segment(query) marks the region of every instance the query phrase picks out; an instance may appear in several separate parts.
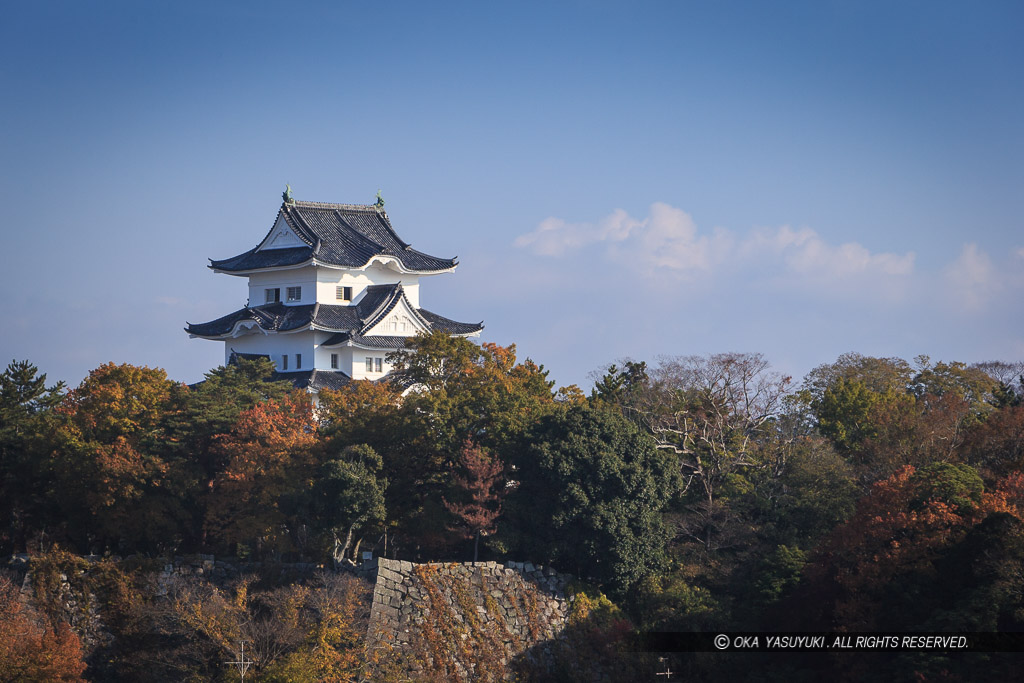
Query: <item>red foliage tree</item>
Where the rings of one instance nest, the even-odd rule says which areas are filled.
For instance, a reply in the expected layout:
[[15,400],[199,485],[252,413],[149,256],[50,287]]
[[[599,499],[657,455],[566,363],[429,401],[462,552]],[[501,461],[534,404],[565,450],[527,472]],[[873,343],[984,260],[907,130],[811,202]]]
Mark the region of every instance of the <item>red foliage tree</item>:
[[1021,476],[1005,478],[992,492],[985,492],[980,478],[972,468],[961,465],[938,464],[918,469],[908,466],[873,486],[871,492],[860,500],[855,516],[834,531],[817,560],[807,571],[811,581],[833,581],[840,590],[834,613],[835,621],[848,630],[869,629],[875,626],[873,619],[880,611],[880,604],[886,585],[897,576],[917,572],[928,575],[934,571],[933,562],[944,548],[959,540],[974,526],[994,512],[1006,512],[1019,516],[1016,501],[1020,500],[1022,484]]
[[479,536],[493,533],[496,529],[496,521],[501,511],[501,504],[504,497],[503,463],[495,457],[489,456],[467,439],[460,454],[461,463],[466,476],[458,476],[453,479],[454,486],[464,497],[465,502],[454,502],[444,501],[446,509],[457,519],[457,529],[465,539],[474,538],[474,563],[478,558]]
[[79,639],[65,622],[61,621],[51,628],[43,618],[21,602],[15,587],[6,577],[0,577],[0,681],[49,683],[57,681],[71,683],[83,681],[81,675],[87,666],[82,659],[81,645]]

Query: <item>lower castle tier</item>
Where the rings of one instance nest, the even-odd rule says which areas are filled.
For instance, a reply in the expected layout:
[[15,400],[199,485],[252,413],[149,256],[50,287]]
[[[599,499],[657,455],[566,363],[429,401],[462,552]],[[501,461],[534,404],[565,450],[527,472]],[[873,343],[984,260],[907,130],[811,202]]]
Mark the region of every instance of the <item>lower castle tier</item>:
[[407,340],[419,333],[439,330],[455,336],[479,336],[483,323],[460,323],[419,307],[419,277],[455,270],[455,259],[441,259],[418,252],[397,237],[384,210],[382,201],[370,206],[297,202],[288,193],[270,232],[254,249],[227,260],[210,262],[213,271],[249,277],[249,302],[245,307],[213,321],[187,325],[189,336],[225,341],[225,364],[237,357],[267,357],[275,363],[278,375],[311,392],[339,388],[352,379],[381,380],[391,369],[385,355],[406,345]]

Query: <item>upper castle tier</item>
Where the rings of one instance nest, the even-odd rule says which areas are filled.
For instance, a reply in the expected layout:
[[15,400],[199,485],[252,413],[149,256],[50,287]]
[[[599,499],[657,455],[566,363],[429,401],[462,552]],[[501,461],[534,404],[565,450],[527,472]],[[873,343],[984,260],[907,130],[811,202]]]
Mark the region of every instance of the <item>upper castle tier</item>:
[[249,278],[249,298],[245,307],[208,323],[187,324],[189,336],[225,341],[225,364],[236,355],[270,357],[280,374],[315,393],[324,388],[338,388],[352,379],[380,379],[391,370],[385,354],[405,346],[406,340],[420,332],[438,329],[457,336],[479,336],[483,323],[459,323],[419,307],[419,277],[454,271],[457,260],[434,257],[414,249],[396,234],[380,200],[374,205],[333,204],[292,200],[288,191],[271,230],[256,247],[234,257],[210,262],[211,270]]

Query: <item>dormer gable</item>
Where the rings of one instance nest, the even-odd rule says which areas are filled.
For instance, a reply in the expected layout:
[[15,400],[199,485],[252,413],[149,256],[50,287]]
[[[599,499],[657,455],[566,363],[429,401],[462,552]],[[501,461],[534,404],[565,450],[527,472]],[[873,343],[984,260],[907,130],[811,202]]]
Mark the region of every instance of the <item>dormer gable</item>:
[[381,319],[362,331],[361,334],[365,336],[397,336],[410,337],[422,332],[429,332],[429,326],[419,314],[417,310],[413,308],[403,293],[390,311]]
[[274,226],[267,236],[256,249],[259,251],[299,247],[308,247],[310,245],[299,237],[288,223],[283,213],[280,213]]

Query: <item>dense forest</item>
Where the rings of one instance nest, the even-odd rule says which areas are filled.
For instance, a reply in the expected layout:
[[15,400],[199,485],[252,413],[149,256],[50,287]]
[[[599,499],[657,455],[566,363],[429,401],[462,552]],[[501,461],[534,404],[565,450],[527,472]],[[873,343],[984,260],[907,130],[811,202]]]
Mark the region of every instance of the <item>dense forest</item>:
[[[38,599],[25,603],[15,574],[0,571],[0,680],[229,680],[224,665],[240,632],[266,644],[250,681],[358,680],[365,668],[366,587],[337,569],[367,552],[410,561],[530,560],[578,576],[595,598],[576,665],[565,668],[564,680],[596,680],[600,672],[649,671],[650,661],[624,645],[631,631],[832,631],[1007,632],[1024,630],[1024,385],[1024,363],[967,363],[844,355],[797,382],[774,371],[761,355],[733,353],[623,361],[598,371],[589,397],[575,385],[556,389],[544,368],[504,347],[433,334],[388,357],[397,367],[396,382],[353,382],[346,391],[322,393],[318,408],[287,382],[275,382],[269,360],[243,360],[214,370],[193,387],[171,381],[162,370],[109,363],[95,370],[75,389],[51,385],[30,361],[12,362],[0,377],[0,555],[29,555]],[[1010,663],[997,653],[951,656],[928,652],[893,655],[678,653],[669,662],[681,678],[759,680],[880,679],[934,681],[1010,677]],[[187,581],[160,595],[143,581],[144,569],[186,552],[325,566],[312,580],[276,586],[245,578],[229,593]],[[107,637],[89,640],[47,606],[46,581],[74,571],[92,555],[90,575],[106,615]]]

